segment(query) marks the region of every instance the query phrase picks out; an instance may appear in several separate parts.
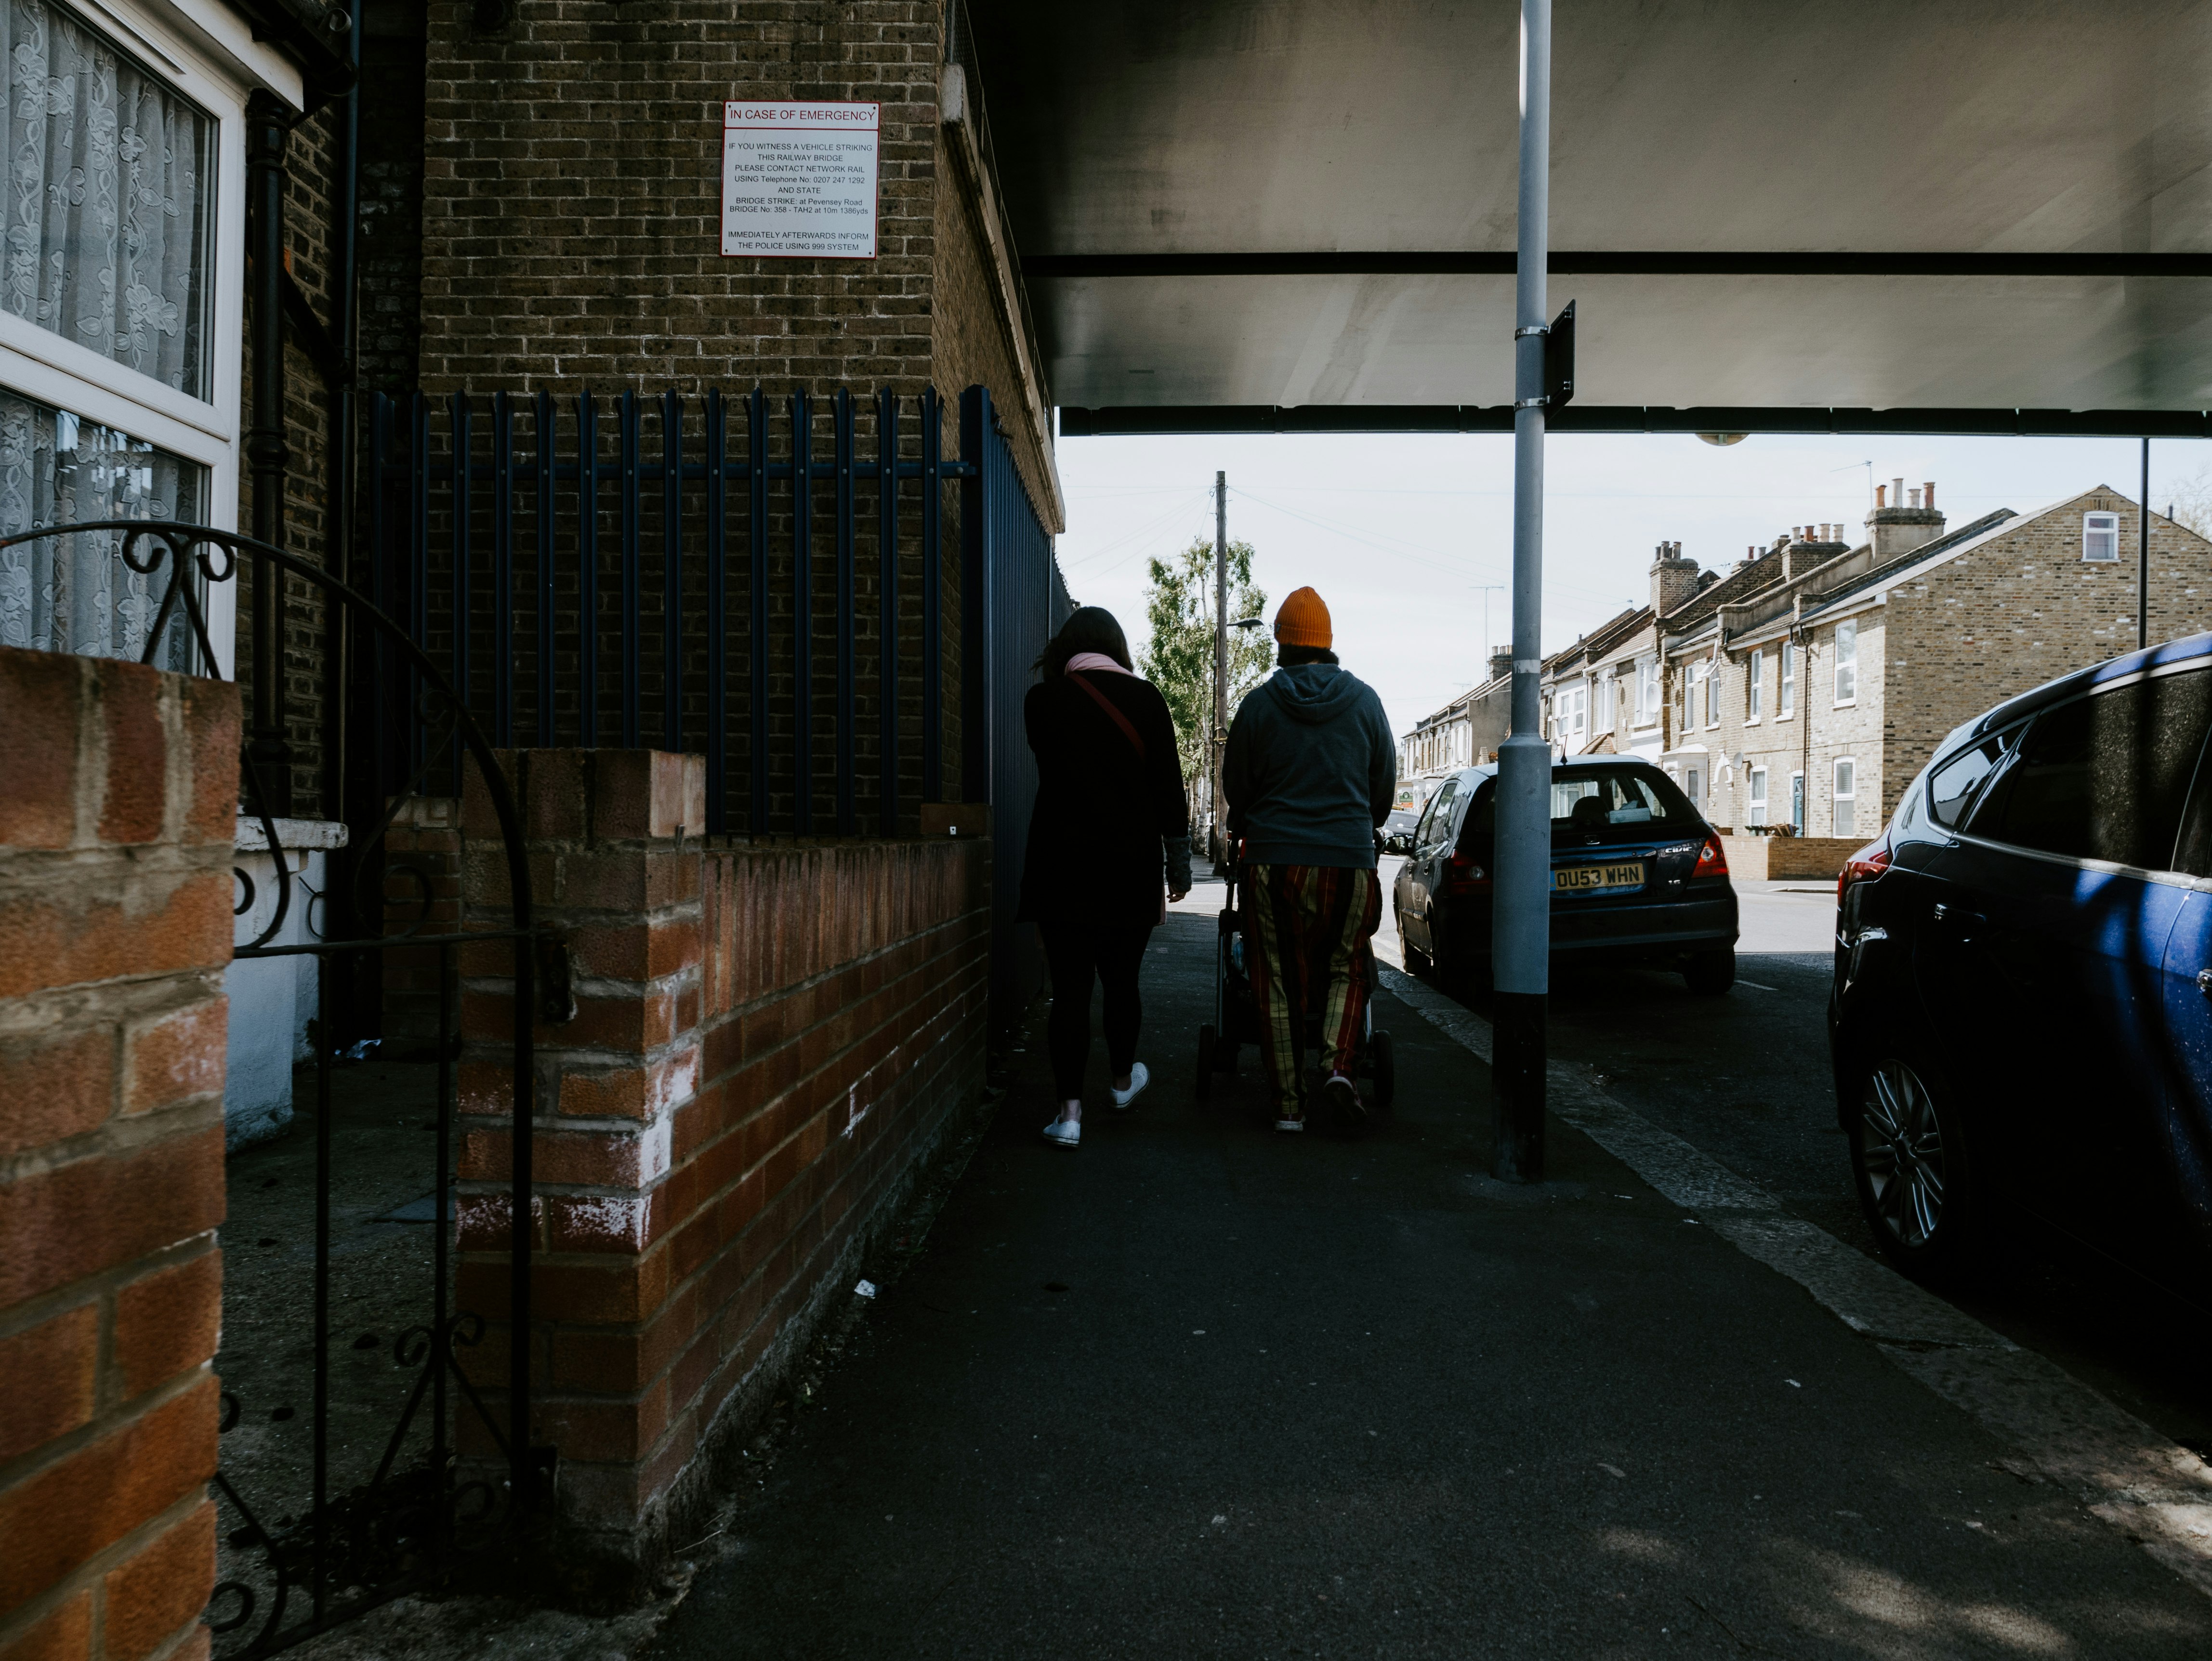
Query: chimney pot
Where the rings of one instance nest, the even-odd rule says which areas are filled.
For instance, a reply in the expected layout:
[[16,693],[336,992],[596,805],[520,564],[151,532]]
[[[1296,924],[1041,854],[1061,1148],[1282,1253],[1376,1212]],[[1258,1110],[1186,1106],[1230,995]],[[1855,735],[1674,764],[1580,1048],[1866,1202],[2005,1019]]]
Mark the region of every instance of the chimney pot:
[[1898,477],[1892,481],[1892,506],[1901,508],[1906,505],[1905,481],[1902,477]]
[[1936,504],[1936,488],[1934,481],[1926,481],[1923,488],[1923,506],[1932,509]]
[[1887,486],[1877,485],[1875,490],[1875,501],[1874,505],[1878,512],[1886,506]]

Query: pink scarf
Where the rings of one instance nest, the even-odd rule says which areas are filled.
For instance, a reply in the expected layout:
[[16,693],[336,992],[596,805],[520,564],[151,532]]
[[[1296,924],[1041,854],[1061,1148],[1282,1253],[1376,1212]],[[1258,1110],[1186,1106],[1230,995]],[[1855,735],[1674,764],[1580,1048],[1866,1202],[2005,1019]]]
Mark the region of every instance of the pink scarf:
[[1129,676],[1132,672],[1108,655],[1095,652],[1082,652],[1072,655],[1065,667],[1071,672],[1103,672]]

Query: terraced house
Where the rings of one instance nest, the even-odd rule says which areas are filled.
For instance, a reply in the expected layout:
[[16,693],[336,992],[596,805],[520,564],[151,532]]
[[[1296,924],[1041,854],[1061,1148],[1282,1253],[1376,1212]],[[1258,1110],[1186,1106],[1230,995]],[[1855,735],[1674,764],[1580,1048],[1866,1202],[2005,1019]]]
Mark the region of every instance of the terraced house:
[[[2136,642],[2138,504],[2104,484],[2027,513],[2001,508],[1953,531],[1936,506],[1934,483],[1908,489],[1899,479],[1880,489],[1862,541],[1849,546],[1834,524],[1797,526],[1718,579],[1708,578],[1656,626],[1666,691],[1662,763],[1717,824],[1741,829],[1787,825],[1801,837],[1847,838],[1871,837],[1945,733],[1982,710],[2069,670],[2132,648]],[[2149,639],[2159,642],[2212,628],[2212,543],[2154,513],[2149,527]]]

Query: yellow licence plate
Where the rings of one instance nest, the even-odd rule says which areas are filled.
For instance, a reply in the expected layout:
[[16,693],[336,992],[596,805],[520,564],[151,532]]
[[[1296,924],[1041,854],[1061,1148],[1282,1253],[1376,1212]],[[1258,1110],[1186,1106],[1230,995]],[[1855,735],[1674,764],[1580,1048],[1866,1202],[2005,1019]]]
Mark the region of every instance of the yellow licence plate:
[[1641,861],[1615,864],[1581,866],[1559,868],[1554,871],[1554,892],[1577,894],[1642,886],[1645,879]]

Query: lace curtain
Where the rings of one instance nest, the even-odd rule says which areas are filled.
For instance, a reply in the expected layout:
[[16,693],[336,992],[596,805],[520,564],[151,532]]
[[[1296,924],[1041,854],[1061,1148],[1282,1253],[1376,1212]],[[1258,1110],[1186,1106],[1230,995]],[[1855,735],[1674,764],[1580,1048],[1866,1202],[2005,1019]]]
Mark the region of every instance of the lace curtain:
[[[0,389],[0,535],[79,520],[110,518],[204,520],[206,470],[117,431]],[[0,551],[0,645],[138,660],[170,577],[167,562],[151,576],[131,570],[122,559],[120,535],[100,533],[61,537]],[[180,607],[154,661],[180,672],[193,669],[192,642]]]
[[0,0],[0,94],[4,94],[7,126],[4,271],[0,273],[0,307],[191,396],[207,397],[206,307],[210,209],[213,192],[215,122],[67,12],[37,0]]

